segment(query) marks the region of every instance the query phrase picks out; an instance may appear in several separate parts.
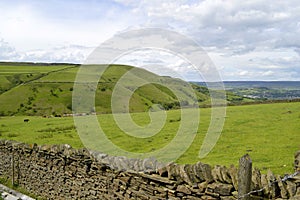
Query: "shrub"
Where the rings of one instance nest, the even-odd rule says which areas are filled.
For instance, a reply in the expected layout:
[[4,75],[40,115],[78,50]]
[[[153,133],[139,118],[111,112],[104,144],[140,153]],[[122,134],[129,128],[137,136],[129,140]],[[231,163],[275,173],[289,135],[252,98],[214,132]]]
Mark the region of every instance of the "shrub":
[[17,137],[19,135],[15,133],[10,133],[6,136],[10,138],[14,137]]
[[52,96],[58,97],[58,96],[51,88],[50,92]]
[[182,120],[181,119],[180,117],[177,119],[170,119],[169,121],[170,123],[174,122],[178,122]]
[[65,136],[70,138],[74,138],[73,134],[71,133],[66,133]]
[[39,135],[38,138],[40,139],[53,138],[53,133],[44,133],[46,134]]
[[68,104],[67,107],[67,109],[72,110],[72,104]]
[[50,132],[48,133],[55,132],[62,132],[60,131],[65,132],[70,131],[74,129],[75,129],[77,128],[73,125],[68,126],[56,127],[51,128],[47,128],[39,130],[37,131],[40,132]]

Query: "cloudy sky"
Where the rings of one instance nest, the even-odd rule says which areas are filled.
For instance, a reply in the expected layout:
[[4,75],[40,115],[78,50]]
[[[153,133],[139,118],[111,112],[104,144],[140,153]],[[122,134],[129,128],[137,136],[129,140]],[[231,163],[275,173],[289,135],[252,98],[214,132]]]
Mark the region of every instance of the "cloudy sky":
[[[300,80],[300,2],[296,0],[283,1],[257,0],[242,1],[234,0],[229,1],[221,0],[154,0],[150,1],[144,0],[139,1],[133,0],[14,0],[7,1],[0,0],[0,61],[64,62],[83,63],[90,53],[103,42],[124,31],[149,27],[155,27],[175,31],[193,39],[206,51],[218,69],[223,80]],[[180,63],[177,59],[175,63]],[[177,66],[174,64],[175,71]]]

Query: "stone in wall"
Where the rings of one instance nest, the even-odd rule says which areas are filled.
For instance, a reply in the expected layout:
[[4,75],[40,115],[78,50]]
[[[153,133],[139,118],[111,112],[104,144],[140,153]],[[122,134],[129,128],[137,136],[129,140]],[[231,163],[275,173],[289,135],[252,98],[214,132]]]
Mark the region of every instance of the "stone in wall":
[[[27,190],[39,196],[49,199],[158,199],[222,199],[226,200],[237,199],[237,169],[233,166],[227,168],[223,166],[211,166],[200,162],[193,164],[180,165],[175,163],[171,163],[164,165],[153,158],[143,159],[145,160],[128,158],[124,157],[112,156],[98,152],[93,152],[86,149],[74,149],[68,145],[47,145],[39,146],[35,144],[31,145],[10,141],[0,140],[0,177],[7,177],[11,179],[12,175],[12,166],[11,159],[14,154],[15,182]],[[262,198],[298,198],[300,195],[300,175],[280,182],[282,177],[273,175],[271,171],[266,175],[260,173],[258,169],[254,169],[252,179],[252,189],[266,188],[261,193],[253,194]]]

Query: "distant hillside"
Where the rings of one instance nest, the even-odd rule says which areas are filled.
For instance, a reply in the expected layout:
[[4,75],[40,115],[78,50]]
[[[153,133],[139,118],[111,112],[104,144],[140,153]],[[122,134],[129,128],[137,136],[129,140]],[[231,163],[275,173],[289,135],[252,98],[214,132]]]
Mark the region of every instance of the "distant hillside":
[[[249,97],[253,98],[257,100],[295,100],[300,99],[300,81],[223,81],[224,85],[227,91],[229,91],[239,96]],[[203,86],[205,85],[205,83],[201,82],[196,83]]]
[[244,88],[258,88],[265,87],[271,89],[276,89],[281,90],[279,89],[286,90],[295,90],[300,88],[300,81],[225,81],[223,82],[226,88],[226,89],[231,90],[229,89]]
[[[75,77],[80,66],[75,64],[63,64],[55,63],[51,64],[43,63],[6,63],[2,62],[0,65],[0,100],[1,104],[0,111],[0,115],[43,115],[47,116],[51,115],[56,116],[72,113],[72,94]],[[147,111],[155,104],[159,104],[166,109],[174,109],[179,108],[179,103],[175,95],[168,89],[159,84],[148,84],[141,87],[135,91],[130,100],[130,112],[136,112]],[[99,81],[96,92],[95,110],[90,110],[99,113],[111,113],[111,96],[115,85],[118,81],[126,72],[135,67],[122,65],[111,65],[105,72]],[[187,83],[179,79],[175,79],[170,77],[160,77],[143,69],[137,68],[137,75],[141,77],[152,76],[156,76],[160,78],[161,83],[166,83],[182,87]],[[210,102],[210,97],[207,87],[192,84],[196,94],[200,106],[209,106]],[[228,93],[228,103],[252,100]],[[184,89],[180,89],[182,97],[188,99],[188,94]],[[188,107],[189,102],[185,103]]]

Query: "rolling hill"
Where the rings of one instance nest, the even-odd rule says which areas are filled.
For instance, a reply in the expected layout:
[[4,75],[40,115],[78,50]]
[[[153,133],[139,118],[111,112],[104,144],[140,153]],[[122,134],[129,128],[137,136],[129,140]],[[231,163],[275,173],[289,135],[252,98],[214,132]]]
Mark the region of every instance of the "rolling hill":
[[[0,100],[1,104],[0,111],[0,115],[4,116],[9,115],[29,115],[60,116],[72,113],[72,95],[75,79],[80,66],[75,64],[39,63],[10,63],[2,62],[0,65]],[[180,104],[178,99],[171,90],[162,85],[171,85],[179,90],[179,94],[184,101],[181,105],[189,106],[193,102],[188,102],[191,96],[186,88],[191,86],[194,90],[197,98],[195,101],[201,106],[210,106],[210,101],[209,90],[205,87],[194,84],[190,84],[179,79],[159,76],[140,68],[136,68],[132,66],[118,65],[110,65],[103,74],[95,89],[95,107],[91,108],[91,112],[102,113],[111,113],[111,97],[115,86],[123,75],[132,70],[134,71],[134,76],[139,78],[148,77],[153,77],[159,80],[158,83],[146,84],[140,87],[134,89],[135,83],[128,78],[125,81],[129,86],[121,90],[134,92],[130,99],[129,108],[130,112],[140,112],[155,108],[157,104],[167,110],[179,108]],[[228,93],[227,96],[228,103],[247,101],[252,101],[252,100]],[[97,68],[106,67],[103,65],[97,65]],[[121,108],[120,112],[125,112]]]

